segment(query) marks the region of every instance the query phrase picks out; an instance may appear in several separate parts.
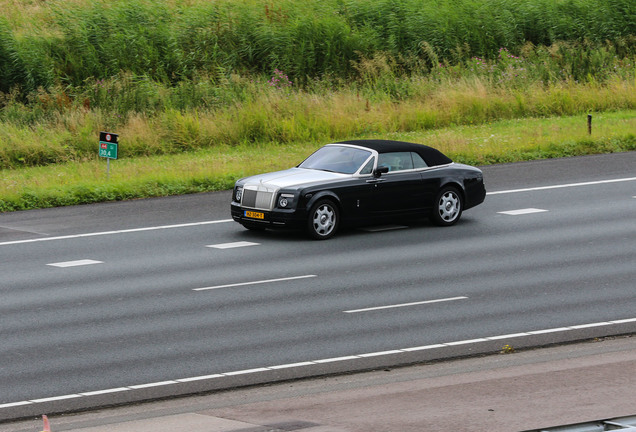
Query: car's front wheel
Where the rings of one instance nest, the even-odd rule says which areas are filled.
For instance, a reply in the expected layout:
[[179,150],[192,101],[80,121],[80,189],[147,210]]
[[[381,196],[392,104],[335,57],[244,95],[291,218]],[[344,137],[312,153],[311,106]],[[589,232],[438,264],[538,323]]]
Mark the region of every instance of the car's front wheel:
[[307,228],[309,234],[313,239],[324,240],[330,238],[336,233],[339,223],[339,211],[336,205],[330,200],[325,199],[319,201],[313,205],[309,213]]
[[460,219],[463,209],[463,198],[456,188],[448,186],[442,189],[438,194],[434,203],[431,215],[432,222],[440,226],[449,226],[455,224]]

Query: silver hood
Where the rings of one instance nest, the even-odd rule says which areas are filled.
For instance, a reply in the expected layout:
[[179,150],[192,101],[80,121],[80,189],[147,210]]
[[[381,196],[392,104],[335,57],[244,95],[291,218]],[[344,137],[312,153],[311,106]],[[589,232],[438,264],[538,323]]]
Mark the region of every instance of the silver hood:
[[263,187],[268,190],[272,191],[318,181],[326,181],[337,180],[351,177],[351,175],[346,174],[329,172],[317,170],[300,168],[292,168],[286,170],[252,176],[244,179],[242,182],[244,187]]

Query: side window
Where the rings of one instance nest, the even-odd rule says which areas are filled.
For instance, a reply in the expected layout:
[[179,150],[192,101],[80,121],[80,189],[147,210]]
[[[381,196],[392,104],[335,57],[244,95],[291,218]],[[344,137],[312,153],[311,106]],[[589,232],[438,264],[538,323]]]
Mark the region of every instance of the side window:
[[379,155],[378,166],[383,165],[389,167],[389,172],[399,171],[413,169],[413,160],[410,152],[392,152],[390,153],[383,153]]
[[371,174],[373,171],[374,164],[375,160],[375,158],[371,158],[365,166],[361,169],[360,174],[362,175]]
[[419,154],[415,153],[411,153],[413,162],[413,165],[415,169],[424,168],[428,166],[426,163]]

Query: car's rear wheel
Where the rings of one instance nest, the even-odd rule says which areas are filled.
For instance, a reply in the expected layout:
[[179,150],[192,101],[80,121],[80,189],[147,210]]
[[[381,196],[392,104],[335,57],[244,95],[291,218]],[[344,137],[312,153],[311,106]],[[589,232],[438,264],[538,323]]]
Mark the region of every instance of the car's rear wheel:
[[325,199],[319,201],[313,205],[310,211],[307,226],[308,233],[313,239],[324,240],[330,238],[336,233],[339,223],[339,211],[336,205],[331,200]]
[[449,186],[443,188],[437,195],[431,215],[432,222],[440,226],[449,226],[455,224],[460,219],[463,209],[463,198],[456,188]]

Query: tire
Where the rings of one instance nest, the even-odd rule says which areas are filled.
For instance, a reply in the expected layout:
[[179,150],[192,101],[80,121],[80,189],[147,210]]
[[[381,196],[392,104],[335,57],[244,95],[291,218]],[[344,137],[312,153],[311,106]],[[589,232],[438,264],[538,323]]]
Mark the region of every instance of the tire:
[[434,204],[430,217],[433,223],[439,226],[450,226],[456,223],[460,219],[463,209],[463,198],[460,192],[455,187],[448,186],[441,189],[436,198]]
[[325,240],[331,238],[337,231],[339,224],[339,212],[338,208],[331,200],[323,199],[314,204],[311,208],[307,223],[307,230],[310,237],[319,240]]

